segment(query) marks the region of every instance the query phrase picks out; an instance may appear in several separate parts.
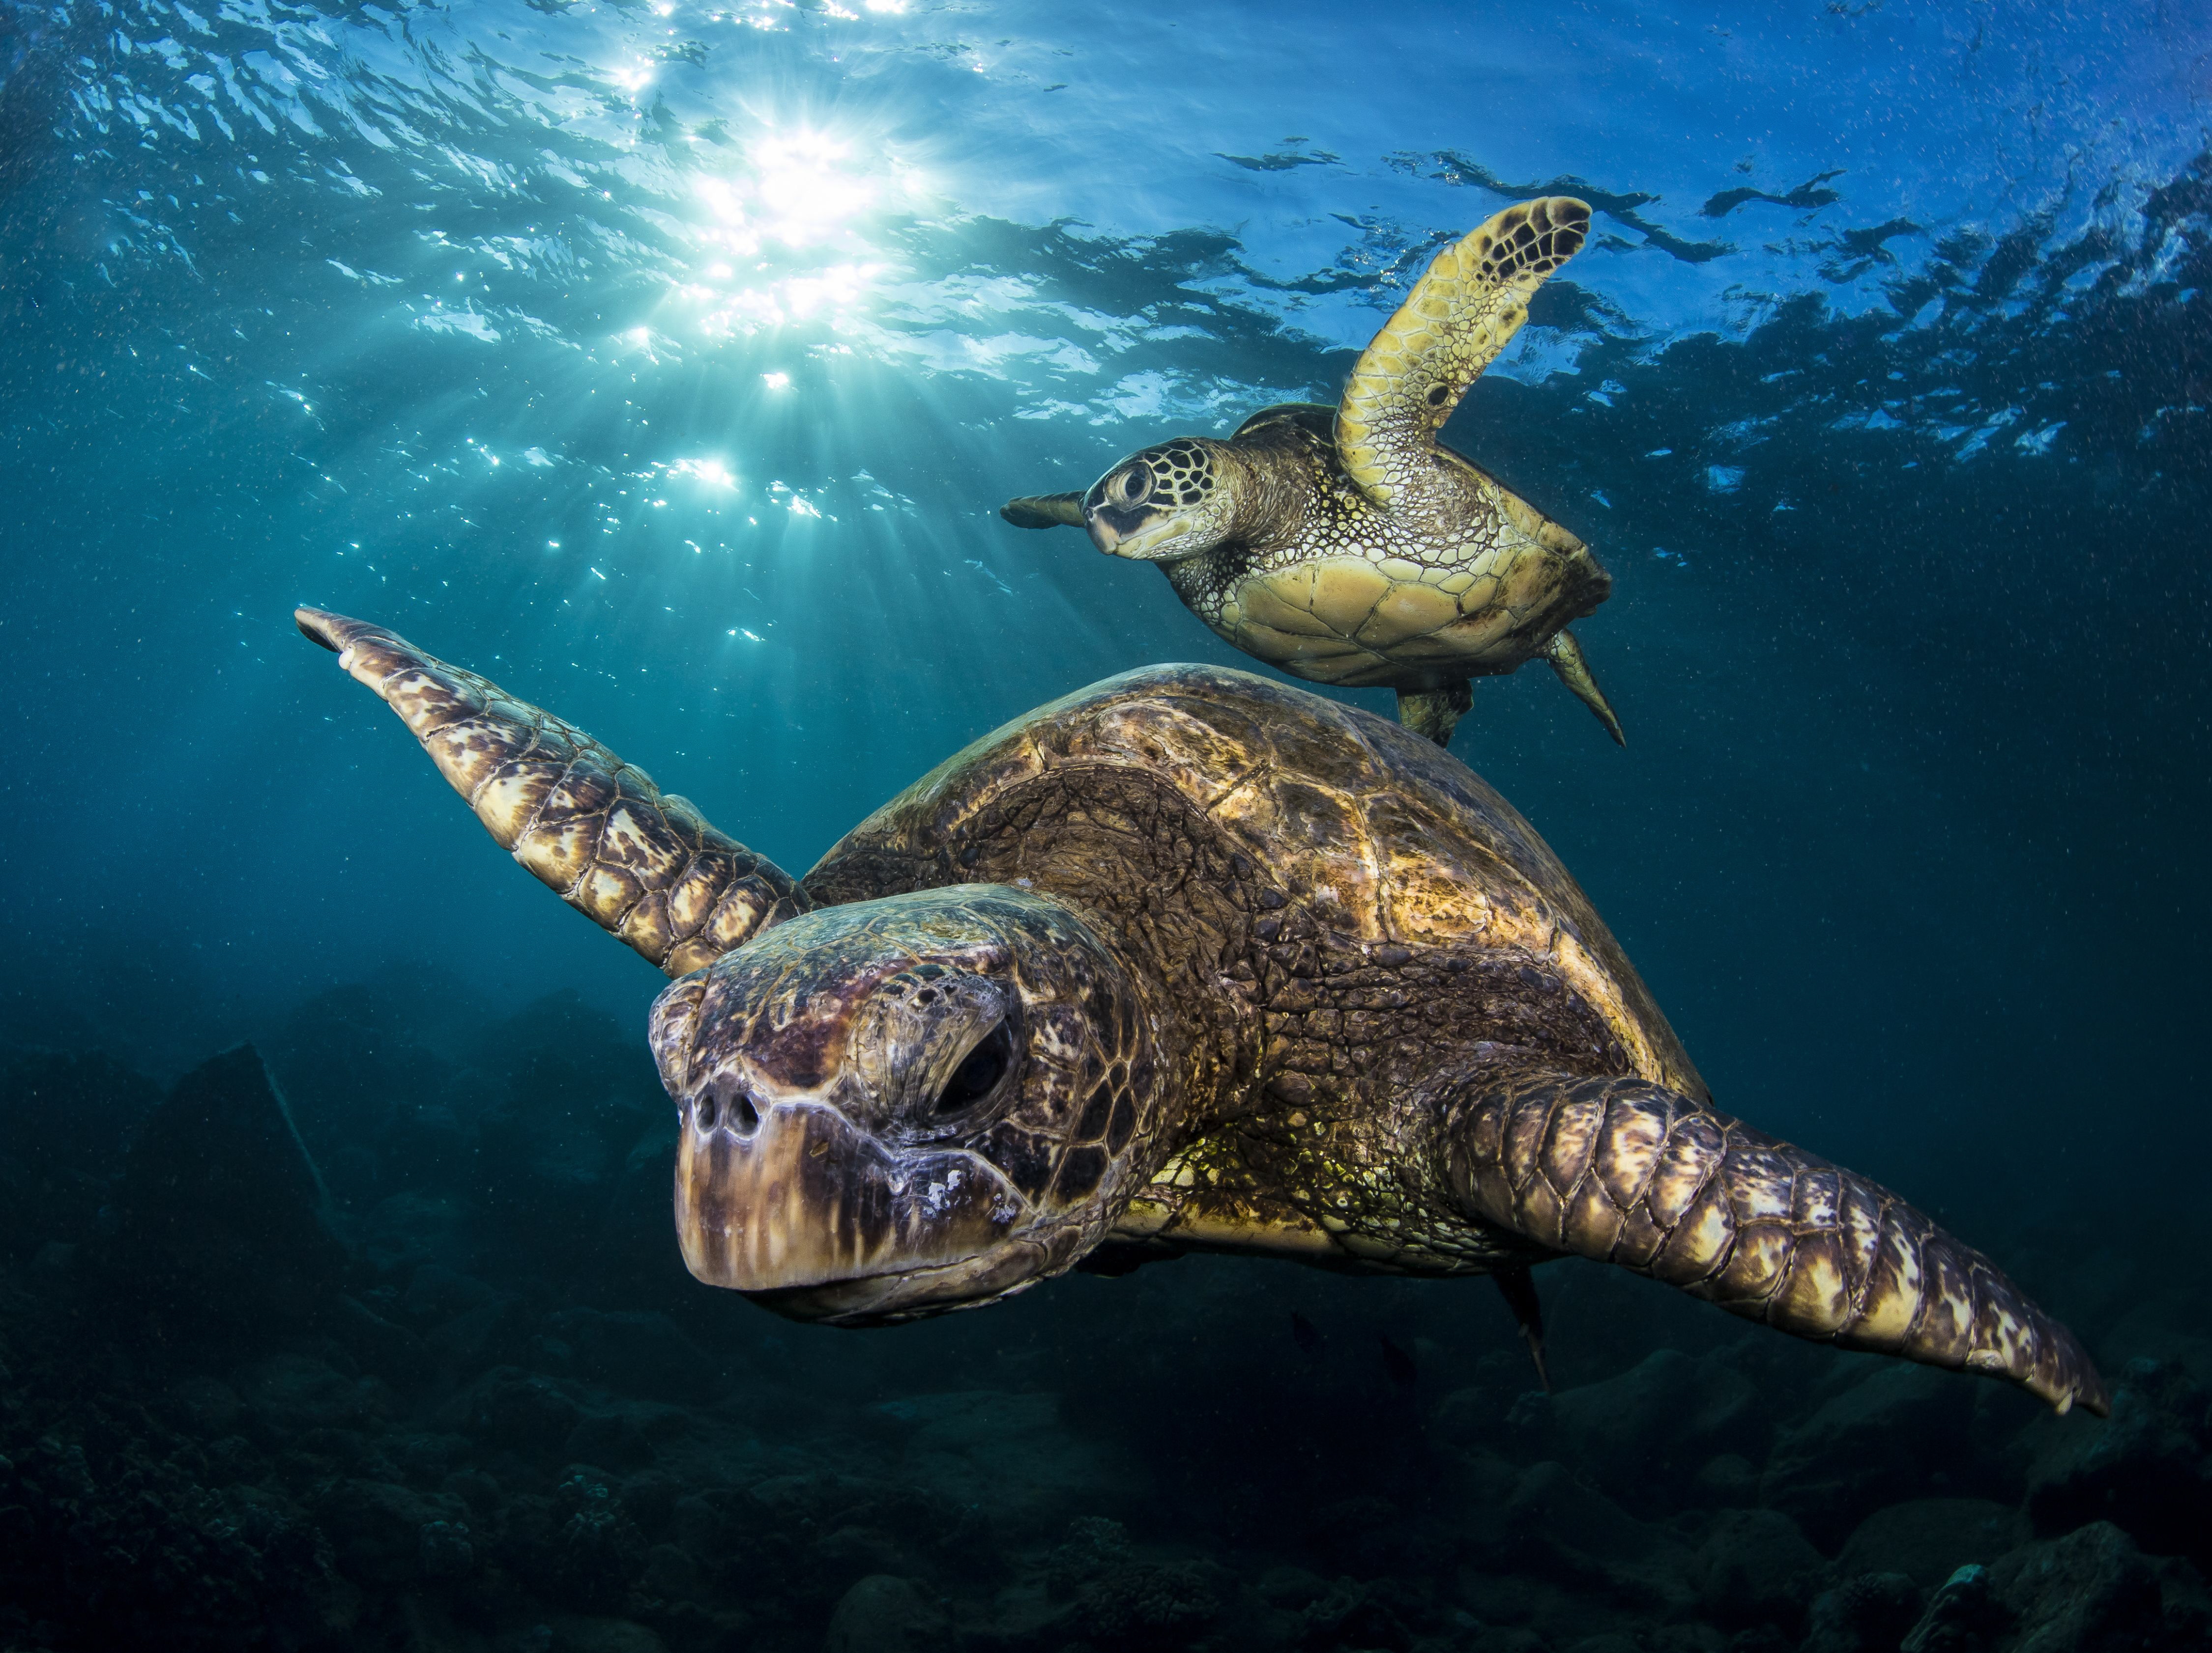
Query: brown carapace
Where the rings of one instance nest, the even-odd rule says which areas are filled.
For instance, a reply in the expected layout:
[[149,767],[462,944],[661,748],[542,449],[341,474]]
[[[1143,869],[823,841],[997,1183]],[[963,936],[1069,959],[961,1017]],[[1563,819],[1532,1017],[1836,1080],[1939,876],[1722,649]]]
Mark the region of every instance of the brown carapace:
[[1571,1255],[1616,1263],[1798,1336],[2007,1377],[2057,1406],[2106,1410],[2105,1387],[2078,1344],[1984,1259],[1881,1187],[1717,1111],[1687,1055],[1583,894],[1524,819],[1468,769],[1406,727],[1243,672],[1166,665],[1113,678],[1019,719],[957,754],[860,823],[799,879],[746,850],[588,736],[374,625],[303,608],[298,623],[399,713],[501,844],[568,901],[677,977],[653,1009],[650,1044],[682,1121],[675,1205],[682,1252],[695,1274],[800,1318],[872,1325],[985,1303],[1082,1264],[1110,1271],[1192,1250],[1226,1250],[1387,1273],[1496,1276],[1527,1318],[1528,1266]]
[[1018,498],[1000,514],[1018,527],[1082,526],[1103,552],[1158,563],[1183,603],[1233,646],[1294,676],[1333,685],[1395,687],[1401,721],[1443,744],[1472,703],[1470,678],[1509,673],[1541,655],[1620,743],[1623,732],[1569,625],[1594,611],[1610,592],[1610,577],[1581,540],[1436,439],[1468,388],[1521,328],[1535,289],[1582,247],[1590,223],[1586,203],[1556,196],[1513,205],[1442,252],[1360,356],[1339,405],[1285,404],[1257,411],[1225,440],[1181,436],[1121,459],[1086,491]]

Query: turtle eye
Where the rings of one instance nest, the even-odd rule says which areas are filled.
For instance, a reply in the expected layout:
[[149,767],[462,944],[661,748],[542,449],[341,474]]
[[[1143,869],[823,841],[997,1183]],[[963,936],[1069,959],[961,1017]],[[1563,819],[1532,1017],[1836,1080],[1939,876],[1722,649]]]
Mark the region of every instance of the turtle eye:
[[963,1060],[951,1075],[937,1100],[933,1111],[940,1115],[958,1112],[988,1096],[997,1086],[1012,1063],[1012,1031],[1003,1020]]
[[1152,480],[1148,468],[1140,464],[1128,466],[1116,475],[1109,484],[1109,492],[1117,504],[1129,506],[1140,502],[1150,492]]

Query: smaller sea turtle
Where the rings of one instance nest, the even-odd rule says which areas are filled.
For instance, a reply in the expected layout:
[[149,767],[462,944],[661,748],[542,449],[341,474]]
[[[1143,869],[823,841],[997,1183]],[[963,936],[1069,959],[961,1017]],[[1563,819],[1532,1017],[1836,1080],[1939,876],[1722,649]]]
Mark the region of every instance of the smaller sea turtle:
[[2104,1385],[2079,1344],[1984,1258],[1872,1182],[1719,1111],[1668,1023],[1586,897],[1528,823],[1464,766],[1409,730],[1284,684],[1200,666],[1155,666],[1092,685],[981,738],[873,812],[798,879],[736,842],[583,732],[370,623],[302,608],[299,625],[398,713],[500,844],[567,901],[675,978],[654,1002],[649,1042],[679,1116],[674,1194],[681,1250],[694,1275],[799,1319],[873,1326],[988,1303],[1079,1266],[1107,1273],[1192,1251],[1265,1255],[1359,1273],[1493,1277],[1538,1345],[1531,1264],[1571,1255],[1619,1264],[1796,1335],[2005,1377],[2056,1406],[2106,1409]]
[[1018,527],[1084,526],[1100,551],[1159,563],[1179,597],[1229,643],[1294,676],[1337,686],[1395,686],[1401,721],[1443,744],[1471,702],[1470,678],[1509,673],[1540,653],[1620,743],[1621,729],[1568,624],[1593,612],[1610,592],[1610,577],[1583,542],[1435,437],[1466,391],[1522,325],[1534,290],[1583,246],[1590,210],[1580,199],[1553,196],[1510,206],[1442,252],[1358,359],[1340,405],[1283,404],[1254,413],[1227,441],[1181,436],[1121,460],[1085,492],[1015,498],[1000,513]]

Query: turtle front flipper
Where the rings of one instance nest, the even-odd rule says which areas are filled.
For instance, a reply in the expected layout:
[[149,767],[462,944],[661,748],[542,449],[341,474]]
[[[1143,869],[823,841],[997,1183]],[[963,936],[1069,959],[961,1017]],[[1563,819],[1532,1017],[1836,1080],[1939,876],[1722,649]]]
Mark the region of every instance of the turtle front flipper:
[[1013,526],[1030,529],[1042,529],[1058,526],[1085,527],[1081,491],[1012,499],[1000,507],[1000,517]]
[[1483,1062],[1449,1077],[1439,1087],[1448,1186],[1468,1212],[1559,1252],[1620,1264],[1797,1336],[2008,1378],[2064,1413],[2077,1402],[2100,1416],[2109,1412],[2105,1384],[2075,1338],[2033,1304],[1995,1265],[1881,1186],[1654,1083]]
[[1553,196],[1520,204],[1501,212],[1440,253],[1395,313],[1370,343],[1357,362],[1336,414],[1335,436],[1341,463],[1355,485],[1380,509],[1411,503],[1435,486],[1434,437],[1467,390],[1527,319],[1527,305],[1537,287],[1580,249],[1589,231],[1590,209],[1583,200]]
[[511,696],[482,677],[439,660],[381,627],[304,606],[294,617],[303,635],[338,653],[341,665],[392,706],[497,842],[567,902],[674,977],[700,968],[769,925],[809,909],[806,896],[784,871],[708,825],[688,799],[659,792],[649,776],[571,725]]

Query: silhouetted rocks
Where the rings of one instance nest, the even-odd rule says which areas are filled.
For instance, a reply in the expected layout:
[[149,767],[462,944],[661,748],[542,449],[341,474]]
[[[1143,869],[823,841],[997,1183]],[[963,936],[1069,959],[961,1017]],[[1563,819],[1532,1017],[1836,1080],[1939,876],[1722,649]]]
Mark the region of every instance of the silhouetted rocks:
[[1892,1653],[1915,1625],[1922,1611],[1923,1593],[1911,1577],[1900,1572],[1869,1572],[1853,1577],[1819,1595],[1812,1602],[1802,1653]]
[[1546,1395],[1523,1395],[1512,1415],[1528,1450],[1558,1458],[1610,1490],[1632,1492],[1660,1483],[1679,1483],[1717,1454],[1758,1454],[1771,1425],[1757,1405],[1755,1385],[1716,1355],[1696,1360],[1673,1349],[1659,1349],[1620,1376]]
[[120,1170],[126,1143],[160,1097],[158,1088],[104,1055],[26,1050],[0,1059],[0,1256],[27,1261],[45,1244],[81,1245],[94,1237],[107,1182]]
[[1776,1510],[1724,1510],[1708,1526],[1695,1562],[1699,1603],[1709,1620],[1728,1630],[1768,1623],[1793,1634],[1802,1625],[1806,1607],[1827,1571],[1822,1559],[1790,1516]]
[[825,1644],[825,1653],[937,1653],[949,1645],[951,1626],[947,1614],[908,1579],[878,1573],[860,1579],[840,1601],[831,1618]]
[[591,1381],[624,1394],[679,1403],[699,1403],[713,1398],[720,1374],[716,1363],[687,1337],[662,1313],[626,1311],[605,1314],[587,1308],[557,1312],[545,1322],[547,1334],[566,1346],[574,1371]]
[[1187,1562],[1158,1564],[1135,1562],[1108,1569],[1083,1587],[1067,1623],[1077,1638],[1112,1652],[1186,1648],[1212,1622],[1222,1608],[1220,1596],[1205,1565]]
[[1791,1516],[1817,1546],[1832,1553],[1875,1509],[1928,1493],[1931,1485],[1951,1492],[1973,1491],[1982,1483],[1972,1434],[1976,1390],[1954,1375],[1923,1366],[1864,1358],[1867,1375],[1820,1406],[1808,1418],[1780,1431],[1760,1485],[1761,1501]]
[[2123,1369],[2110,1420],[2097,1429],[2071,1431],[2048,1451],[2032,1473],[2027,1505],[2039,1531],[2065,1532],[2090,1521],[2111,1519],[2153,1553],[2188,1555],[2203,1565],[2212,1565],[2212,1396],[2178,1365],[2141,1358]]
[[339,1286],[347,1256],[328,1218],[326,1193],[284,1106],[254,1048],[241,1045],[186,1073],[147,1116],[132,1140],[114,1199],[115,1225],[98,1247],[100,1267],[115,1287],[172,1318],[236,1323],[311,1318]]
[[1843,1575],[1893,1574],[1906,1576],[1920,1589],[1934,1590],[1964,1565],[1990,1562],[2030,1539],[2029,1524],[2019,1509],[1984,1499],[1928,1498],[1899,1503],[1873,1512],[1854,1530],[1838,1559]]
[[2057,1540],[2016,1548],[1990,1568],[1964,1567],[1942,1589],[1903,1644],[1904,1653],[2180,1653],[2212,1644],[2212,1607],[2200,1577],[2185,1564],[2149,1560],[2118,1527],[2098,1522]]

